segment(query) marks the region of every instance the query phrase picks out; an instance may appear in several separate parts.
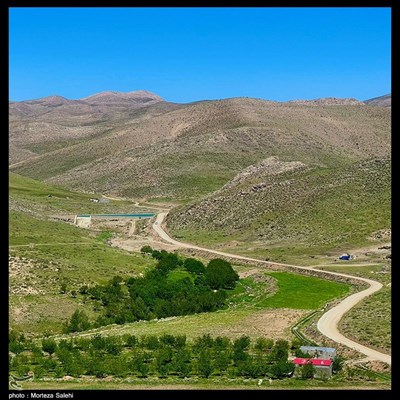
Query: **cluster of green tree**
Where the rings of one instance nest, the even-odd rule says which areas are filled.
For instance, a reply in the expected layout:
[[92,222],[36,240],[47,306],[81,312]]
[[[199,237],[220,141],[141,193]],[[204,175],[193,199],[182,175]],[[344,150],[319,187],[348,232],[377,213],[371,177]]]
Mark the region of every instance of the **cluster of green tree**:
[[90,324],[86,314],[82,311],[77,310],[65,326],[65,333],[81,331],[90,328],[114,323],[121,324],[136,321],[214,311],[223,307],[228,296],[228,291],[234,288],[239,276],[233,269],[230,263],[222,259],[211,260],[206,266],[200,261],[193,258],[181,259],[177,254],[164,251],[152,250],[150,246],[142,247],[142,253],[151,252],[151,256],[158,260],[155,268],[147,271],[143,277],[131,277],[126,279],[116,276],[106,284],[89,287],[85,285],[80,288],[80,294],[94,302],[95,310],[103,311],[94,324]]
[[[209,335],[203,335],[188,343],[186,336],[165,334],[161,336],[150,335],[138,337],[129,334],[121,337],[108,337],[97,334],[90,338],[76,338],[57,342],[51,338],[43,338],[40,344],[21,338],[10,337],[10,352],[13,345],[14,354],[10,357],[9,370],[23,376],[30,371],[34,372],[36,378],[47,377],[61,377],[67,374],[76,377],[83,375],[102,377],[109,375],[119,377],[136,376],[140,377],[155,376],[162,378],[170,376],[186,377],[191,376],[208,377],[217,376],[282,379],[293,375],[294,364],[288,360],[290,349],[293,353],[294,345],[290,346],[286,340],[276,340],[261,338],[251,341],[249,337],[242,336],[234,340],[221,336],[213,338]],[[304,378],[309,378],[313,376],[305,374]]]

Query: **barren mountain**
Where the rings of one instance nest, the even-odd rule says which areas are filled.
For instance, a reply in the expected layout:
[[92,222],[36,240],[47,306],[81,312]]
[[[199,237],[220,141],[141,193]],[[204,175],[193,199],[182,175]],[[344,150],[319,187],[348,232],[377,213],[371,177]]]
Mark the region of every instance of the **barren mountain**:
[[374,106],[391,107],[391,94],[387,94],[387,95],[382,96],[366,100],[363,102],[369,105]]
[[361,105],[365,103],[363,102],[353,98],[339,98],[329,97],[327,98],[321,98],[309,100],[293,100],[288,102],[291,103],[302,104],[311,105]]
[[120,106],[125,105],[132,105],[130,104],[138,105],[147,104],[147,105],[162,101],[164,100],[159,96],[147,91],[141,90],[126,93],[111,91],[102,92],[82,99],[85,102],[89,104],[100,105],[104,104],[109,105],[111,104]]
[[25,103],[22,107],[38,107],[35,117],[17,115],[16,111],[21,109],[21,103],[11,103],[10,108],[10,169],[20,174],[85,191],[91,190],[138,198],[144,197],[197,198],[218,189],[243,169],[270,156],[279,156],[282,161],[298,161],[309,165],[338,166],[373,157],[382,157],[390,154],[390,108],[372,107],[345,99],[343,104],[339,102],[283,103],[247,98],[238,98],[182,104],[165,103],[157,96],[142,91],[133,93],[108,92],[56,107]]
[[69,100],[59,96],[52,96],[41,99],[9,103],[9,162],[14,163],[63,147],[78,143],[87,139],[95,137],[111,130],[116,126],[120,126],[134,118],[147,118],[181,107],[174,104],[163,101],[161,97],[146,91],[138,91],[129,93],[111,92],[104,92],[79,100]]

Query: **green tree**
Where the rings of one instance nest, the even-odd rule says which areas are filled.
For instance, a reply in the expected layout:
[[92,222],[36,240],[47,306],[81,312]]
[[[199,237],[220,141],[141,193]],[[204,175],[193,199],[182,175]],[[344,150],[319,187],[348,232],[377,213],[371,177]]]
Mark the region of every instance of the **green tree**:
[[24,344],[23,344],[18,341],[17,341],[14,340],[9,342],[9,351],[15,354],[18,354],[24,351]]
[[155,335],[145,335],[143,336],[142,336],[140,344],[141,344],[141,346],[150,350],[154,350],[158,349],[160,345],[158,337]]
[[214,366],[219,372],[221,374],[227,370],[231,362],[232,356],[230,351],[218,350],[215,354]]
[[180,377],[184,378],[189,376],[192,370],[191,359],[191,355],[189,351],[185,349],[179,349],[173,358],[173,360],[171,366],[176,372]]
[[231,342],[229,338],[227,337],[225,337],[217,336],[214,341],[214,348],[220,350],[229,350],[231,347]]
[[311,358],[311,355],[306,352],[302,351],[300,348],[296,348],[294,352],[296,357],[303,358]]
[[139,342],[136,336],[132,334],[131,334],[126,337],[126,346],[132,348],[136,347]]
[[65,333],[77,332],[86,330],[90,328],[90,323],[88,317],[84,311],[76,310],[71,317],[70,321],[65,326]]
[[316,370],[312,363],[310,361],[301,366],[301,378],[304,379],[311,379],[314,377],[315,371]]
[[96,350],[103,350],[106,348],[107,344],[107,342],[104,337],[100,334],[95,334],[91,339],[91,347]]
[[195,274],[204,274],[206,271],[205,265],[200,261],[196,259],[192,258],[188,258],[184,260],[183,267],[188,271]]
[[249,336],[243,335],[242,336],[234,340],[233,346],[234,350],[237,349],[247,350],[249,348],[251,341]]
[[57,349],[57,344],[54,339],[50,338],[43,338],[42,341],[42,347],[43,351],[49,353],[50,357]]
[[283,362],[287,361],[289,354],[289,345],[288,341],[282,339],[278,339],[272,349],[271,356],[270,355],[271,360],[278,362]]
[[339,355],[338,355],[334,357],[332,361],[332,365],[333,373],[337,373],[341,371],[342,370],[344,365],[345,359]]
[[223,288],[228,289],[233,289],[237,280],[239,280],[239,277],[236,271],[233,270],[232,265],[228,262],[222,259],[214,259],[209,262],[207,266],[205,275],[207,284],[213,289],[219,289]]
[[269,374],[272,378],[281,379],[291,375],[293,372],[295,367],[293,363],[286,360],[287,361],[280,361],[276,363],[275,363],[269,367]]
[[152,247],[148,245],[143,246],[140,250],[142,254],[148,254],[152,255],[153,251]]
[[272,349],[273,345],[273,341],[274,340],[261,337],[258,337],[254,346],[254,349],[259,352],[263,353]]
[[143,360],[139,360],[136,365],[136,369],[138,372],[138,376],[142,378],[146,378],[148,376],[149,368],[148,364]]
[[213,370],[212,359],[210,351],[202,351],[199,356],[198,365],[198,371],[200,376],[206,378],[207,378],[212,374]]
[[170,368],[170,364],[172,360],[173,354],[173,353],[170,347],[165,346],[157,350],[155,354],[155,365],[160,377],[166,377],[169,372]]
[[121,343],[114,337],[108,337],[106,341],[105,351],[109,354],[114,355],[119,355],[121,353],[122,347]]

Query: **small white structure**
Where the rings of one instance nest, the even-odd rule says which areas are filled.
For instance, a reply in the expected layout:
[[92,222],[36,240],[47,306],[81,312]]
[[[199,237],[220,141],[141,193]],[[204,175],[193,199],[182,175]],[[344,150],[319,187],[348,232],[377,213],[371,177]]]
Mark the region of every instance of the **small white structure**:
[[74,224],[82,228],[89,228],[91,225],[92,219],[91,215],[86,216],[82,216],[76,215],[74,220]]

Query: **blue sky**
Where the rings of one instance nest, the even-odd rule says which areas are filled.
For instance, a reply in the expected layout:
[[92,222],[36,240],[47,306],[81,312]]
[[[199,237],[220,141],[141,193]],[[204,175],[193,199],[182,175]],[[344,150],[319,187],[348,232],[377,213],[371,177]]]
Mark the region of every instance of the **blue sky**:
[[43,97],[56,94],[75,100],[105,90],[122,91],[149,90],[172,102],[186,102],[242,96],[281,101],[325,97],[354,97],[361,100],[391,93],[391,9],[387,7],[331,8],[232,8],[167,8],[9,8],[9,98],[16,101]]

